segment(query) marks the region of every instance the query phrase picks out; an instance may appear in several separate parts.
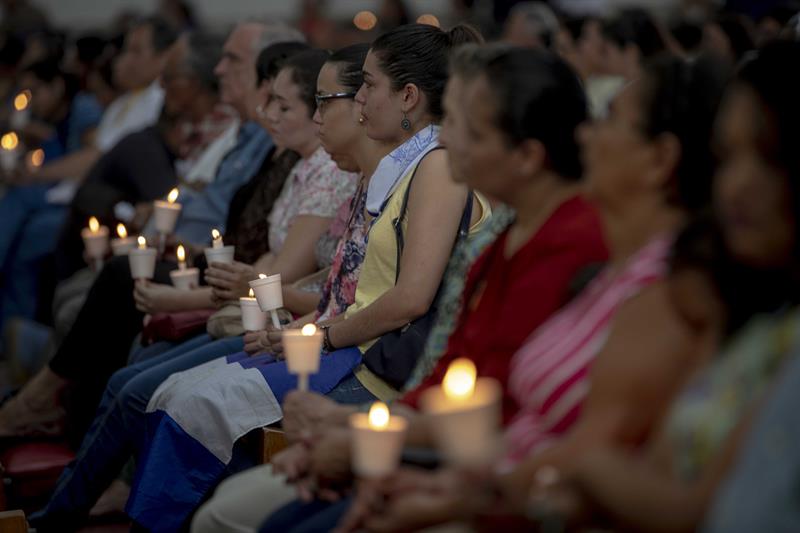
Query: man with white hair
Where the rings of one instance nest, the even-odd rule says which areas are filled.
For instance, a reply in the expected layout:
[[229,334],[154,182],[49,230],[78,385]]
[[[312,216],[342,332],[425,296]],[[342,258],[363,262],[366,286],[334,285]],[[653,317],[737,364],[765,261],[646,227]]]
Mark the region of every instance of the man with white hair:
[[559,30],[559,21],[550,7],[543,2],[530,1],[517,4],[511,10],[504,29],[503,40],[511,45],[528,48],[551,48],[555,41],[555,37]]

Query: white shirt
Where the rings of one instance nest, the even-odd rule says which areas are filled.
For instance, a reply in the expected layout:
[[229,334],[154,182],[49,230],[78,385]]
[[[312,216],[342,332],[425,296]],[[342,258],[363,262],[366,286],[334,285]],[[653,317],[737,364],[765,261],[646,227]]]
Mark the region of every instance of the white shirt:
[[129,134],[155,124],[160,114],[164,98],[164,92],[158,79],[144,90],[127,92],[118,98],[105,110],[96,134],[95,146],[104,153],[111,148],[123,137]]

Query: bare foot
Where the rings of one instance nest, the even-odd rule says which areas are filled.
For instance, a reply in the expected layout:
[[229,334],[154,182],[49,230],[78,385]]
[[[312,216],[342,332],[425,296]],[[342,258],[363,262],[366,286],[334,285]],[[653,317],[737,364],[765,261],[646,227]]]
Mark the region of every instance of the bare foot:
[[124,513],[124,509],[130,493],[130,486],[122,480],[117,479],[113,481],[107,490],[103,493],[89,513],[91,517],[98,517]]
[[4,404],[0,409],[0,436],[56,435],[63,432],[63,424],[65,416],[65,411],[59,404],[59,398],[68,382],[53,372],[46,365],[31,381],[27,383],[19,393]]

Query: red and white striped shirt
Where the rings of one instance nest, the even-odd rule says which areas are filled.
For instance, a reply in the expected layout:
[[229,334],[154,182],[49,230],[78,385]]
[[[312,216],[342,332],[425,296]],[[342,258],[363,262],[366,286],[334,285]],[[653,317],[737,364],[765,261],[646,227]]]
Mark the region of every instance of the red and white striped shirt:
[[511,393],[521,407],[506,431],[507,456],[503,466],[508,468],[544,447],[567,431],[578,418],[582,404],[589,391],[589,371],[591,364],[603,347],[608,337],[614,315],[624,302],[655,282],[663,279],[667,269],[667,258],[673,238],[662,235],[654,239],[628,259],[621,269],[603,272],[571,302],[538,328],[512,358],[509,383]]

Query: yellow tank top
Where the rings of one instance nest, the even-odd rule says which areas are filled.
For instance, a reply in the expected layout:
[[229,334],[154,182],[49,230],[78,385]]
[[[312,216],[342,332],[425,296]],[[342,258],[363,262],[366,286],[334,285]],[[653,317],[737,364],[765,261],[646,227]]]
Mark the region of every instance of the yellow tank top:
[[[403,177],[392,193],[380,215],[374,220],[368,235],[368,242],[356,290],[354,303],[348,308],[344,316],[347,318],[369,306],[394,285],[397,268],[397,244],[393,221],[399,217],[406,191],[411,181],[415,168],[411,168]],[[384,401],[389,401],[398,395],[397,391],[361,364],[355,371],[355,375],[370,392]],[[481,215],[478,221],[470,226],[469,235],[478,232],[491,217],[491,207],[486,199],[477,192],[473,195],[479,204]],[[377,339],[372,339],[358,346],[362,354],[375,343]],[[402,222],[404,235],[407,230],[408,216]]]

